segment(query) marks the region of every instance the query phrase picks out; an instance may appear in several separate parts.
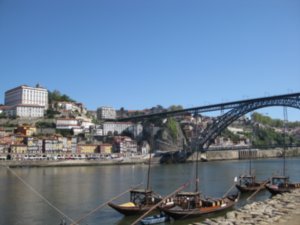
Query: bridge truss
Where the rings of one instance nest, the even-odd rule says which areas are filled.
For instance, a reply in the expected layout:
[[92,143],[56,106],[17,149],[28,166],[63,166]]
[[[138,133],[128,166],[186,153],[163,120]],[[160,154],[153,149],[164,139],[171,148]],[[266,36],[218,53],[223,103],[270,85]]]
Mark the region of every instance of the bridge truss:
[[210,105],[191,108],[180,110],[144,115],[118,119],[117,121],[141,121],[145,119],[165,118],[168,117],[182,115],[189,113],[196,115],[206,112],[230,110],[215,119],[213,123],[206,127],[205,131],[202,131],[200,136],[196,142],[199,150],[203,151],[207,150],[209,146],[220,133],[233,122],[242,116],[252,111],[262,108],[276,106],[282,106],[295,108],[300,110],[300,93],[294,93],[290,94],[281,95],[259,98],[230,102]]

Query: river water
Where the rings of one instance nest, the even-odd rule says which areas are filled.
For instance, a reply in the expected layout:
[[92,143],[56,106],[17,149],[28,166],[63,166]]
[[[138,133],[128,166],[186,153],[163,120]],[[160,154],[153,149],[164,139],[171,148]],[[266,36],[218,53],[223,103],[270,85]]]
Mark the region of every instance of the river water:
[[[38,192],[52,204],[71,218],[75,220],[88,213],[95,208],[113,197],[125,191],[130,187],[142,182],[146,183],[147,165],[117,165],[113,166],[60,167],[36,168],[16,168],[11,169],[34,189]],[[0,225],[59,225],[62,216],[47,203],[39,197],[9,170],[4,167],[0,167]],[[200,188],[202,193],[207,196],[216,197],[221,197],[233,184],[234,177],[246,173],[249,168],[249,161],[245,160],[241,161],[230,161],[206,162],[199,163]],[[167,195],[189,180],[194,178],[195,163],[187,163],[185,164],[161,165],[153,165],[151,171],[151,185],[154,190],[162,195]],[[137,218],[133,217],[126,218],[117,212],[108,207],[106,207],[91,215],[80,223],[83,225],[94,225],[98,224],[109,225],[125,225],[129,224]],[[283,163],[282,159],[262,159],[251,162],[258,181],[266,179],[275,173],[280,174],[282,171]],[[289,158],[286,160],[287,172],[293,182],[300,181],[300,158]],[[271,196],[267,191],[262,191],[253,200],[263,200]],[[178,221],[171,223],[177,225],[189,224],[194,221],[200,221],[201,219]],[[241,200],[236,207],[240,207],[246,203],[246,196],[242,196]],[[128,201],[128,195],[125,195],[114,202],[123,202]],[[193,190],[193,186],[187,190]]]

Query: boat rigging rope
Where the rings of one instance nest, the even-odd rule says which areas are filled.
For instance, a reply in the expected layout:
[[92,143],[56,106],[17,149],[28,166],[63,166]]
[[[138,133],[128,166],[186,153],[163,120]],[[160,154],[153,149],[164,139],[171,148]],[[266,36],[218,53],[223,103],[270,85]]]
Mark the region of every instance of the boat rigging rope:
[[75,223],[75,221],[64,213],[59,209],[55,206],[48,200],[44,197],[28,183],[23,179],[14,171],[7,166],[7,170],[11,172],[14,175],[28,188],[35,194],[48,204],[51,207],[55,210],[61,215],[65,218],[69,220],[74,225],[78,225],[78,223]]
[[94,209],[85,215],[76,220],[74,224],[73,222],[71,225],[75,225],[79,223],[81,221],[87,217],[91,215],[100,209],[104,207],[110,202],[115,200],[119,198],[123,195],[125,194],[134,188],[135,188],[139,187],[142,183],[141,183],[137,185],[132,187],[129,189],[123,192],[109,200],[105,202],[98,206]]
[[168,198],[172,197],[173,196],[177,193],[186,188],[191,182],[192,181],[190,181],[186,182],[186,183],[182,185],[170,194],[166,196],[157,203],[154,205],[146,212],[137,219],[132,223],[131,224],[131,225],[135,225],[139,223],[141,219],[142,219],[154,210],[164,201]]

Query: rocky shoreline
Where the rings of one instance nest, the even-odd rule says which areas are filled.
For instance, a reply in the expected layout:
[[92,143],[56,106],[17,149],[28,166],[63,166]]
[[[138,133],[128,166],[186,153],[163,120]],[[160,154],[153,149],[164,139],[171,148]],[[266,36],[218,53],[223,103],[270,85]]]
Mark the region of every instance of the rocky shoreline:
[[293,225],[300,225],[300,188],[292,192],[274,196],[271,198],[261,202],[254,202],[234,211],[228,212],[225,217],[221,217],[206,219],[205,221],[197,223],[193,223],[192,225],[266,225],[270,224],[277,225],[282,225],[286,224]]

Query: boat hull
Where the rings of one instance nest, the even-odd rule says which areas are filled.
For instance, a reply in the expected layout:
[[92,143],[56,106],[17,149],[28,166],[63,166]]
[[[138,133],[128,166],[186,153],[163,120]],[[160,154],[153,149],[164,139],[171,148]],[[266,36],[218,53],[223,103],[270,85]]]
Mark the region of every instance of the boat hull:
[[240,192],[245,193],[250,192],[254,192],[260,189],[263,190],[265,189],[265,185],[264,187],[263,183],[253,183],[255,184],[247,185],[249,186],[236,184],[236,187]]
[[296,189],[299,189],[300,188],[300,184],[289,184],[288,186],[284,187],[280,187],[273,185],[267,185],[265,186],[268,191],[273,195],[281,194],[290,192]]
[[129,216],[142,214],[148,211],[153,205],[135,206],[126,207],[115,204],[110,202],[111,203],[108,203],[109,206],[117,211],[122,214],[126,216]]
[[232,208],[238,200],[239,198],[239,194],[238,194],[233,197],[228,198],[230,197],[223,198],[223,199],[226,204],[221,205],[217,206],[206,207],[202,207],[190,209],[183,209],[175,207],[169,208],[165,208],[161,206],[158,208],[162,211],[167,215],[175,219],[175,220],[182,219],[186,219],[200,217],[209,214],[211,214],[226,210]]

